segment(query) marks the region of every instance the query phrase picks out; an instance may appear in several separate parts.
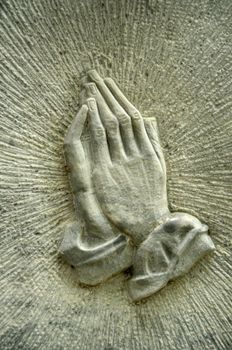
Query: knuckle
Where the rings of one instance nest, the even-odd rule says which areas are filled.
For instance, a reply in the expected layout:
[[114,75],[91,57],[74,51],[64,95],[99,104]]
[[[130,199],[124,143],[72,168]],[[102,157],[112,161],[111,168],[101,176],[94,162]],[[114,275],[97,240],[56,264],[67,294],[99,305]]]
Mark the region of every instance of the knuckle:
[[139,118],[135,118],[137,119],[133,119],[133,124],[135,128],[141,130],[145,130],[145,128],[142,118],[141,119]]
[[125,114],[119,114],[118,117],[120,124],[124,125],[125,126],[129,126],[131,123],[130,117]]
[[105,132],[104,128],[99,127],[98,126],[95,130],[96,137],[99,138],[105,138],[106,134],[105,136]]
[[101,137],[95,137],[93,141],[93,152],[95,152],[99,149],[101,149],[105,147],[106,145],[106,139]]
[[132,110],[131,108],[130,115],[131,115],[133,119],[141,119],[141,116],[138,110],[134,108]]
[[96,102],[96,101],[92,96],[90,99],[89,97],[86,101],[88,106],[89,111],[94,112],[96,112],[97,107]]
[[118,130],[119,125],[116,119],[116,118],[108,122],[107,123],[107,130],[111,132],[117,132]]
[[91,96],[89,97],[97,95],[97,88],[95,84],[96,83],[91,83],[93,82],[89,83],[88,83],[84,85],[86,89],[88,96]]
[[93,142],[94,150],[92,151],[96,152],[96,150],[101,149],[104,147],[105,147],[105,141],[101,138],[95,138],[94,143]]

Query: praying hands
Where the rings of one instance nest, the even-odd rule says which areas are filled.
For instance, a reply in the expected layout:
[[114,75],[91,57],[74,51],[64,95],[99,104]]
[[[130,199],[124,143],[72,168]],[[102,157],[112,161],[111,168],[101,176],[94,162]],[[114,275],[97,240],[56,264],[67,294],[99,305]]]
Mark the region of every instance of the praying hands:
[[65,236],[60,248],[66,259],[76,269],[79,281],[83,284],[95,285],[132,266],[132,276],[128,283],[129,293],[133,301],[139,300],[154,293],[166,285],[169,280],[177,277],[188,271],[196,261],[206,253],[214,249],[214,245],[207,233],[208,227],[200,222],[197,218],[185,213],[169,213],[166,184],[166,171],[165,160],[159,140],[156,120],[152,118],[144,120],[139,112],[127,99],[111,78],[102,79],[95,70],[90,70],[82,83],[81,100],[82,105],[67,134],[64,144],[65,157],[70,171],[70,178],[78,220],[67,226]]

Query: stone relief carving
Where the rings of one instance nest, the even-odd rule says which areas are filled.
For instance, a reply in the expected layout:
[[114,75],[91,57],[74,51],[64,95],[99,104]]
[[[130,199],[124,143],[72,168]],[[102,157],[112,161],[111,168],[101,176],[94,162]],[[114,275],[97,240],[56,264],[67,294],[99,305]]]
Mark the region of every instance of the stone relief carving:
[[64,144],[65,156],[70,172],[70,178],[78,220],[67,227],[60,249],[68,263],[75,267],[80,283],[88,285],[97,285],[118,273],[131,267],[131,277],[128,282],[129,297],[134,301],[147,297],[161,289],[171,280],[187,272],[197,260],[214,249],[214,244],[208,234],[208,227],[200,222],[197,218],[185,213],[171,213],[168,208],[165,160],[159,140],[156,121],[153,117],[145,120],[138,111],[127,99],[111,78],[102,79],[95,70],[90,70],[82,81],[81,108],[69,129]]

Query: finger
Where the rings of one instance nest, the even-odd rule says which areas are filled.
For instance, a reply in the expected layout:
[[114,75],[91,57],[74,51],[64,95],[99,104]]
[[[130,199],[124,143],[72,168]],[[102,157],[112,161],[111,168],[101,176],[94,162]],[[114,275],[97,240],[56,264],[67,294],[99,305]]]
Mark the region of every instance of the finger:
[[122,122],[126,121],[130,121],[130,118],[126,111],[123,108],[118,102],[113,95],[109,89],[106,85],[104,81],[97,72],[96,70],[92,70],[87,73],[89,77],[96,85],[103,97],[106,102],[113,113],[114,115],[118,116],[122,116],[124,117],[122,121]]
[[87,93],[85,88],[84,85],[89,82],[88,77],[86,76],[82,76],[84,77],[80,78],[80,85],[81,87],[79,95],[79,99],[80,105],[83,105],[85,102],[87,98]]
[[121,104],[131,118],[132,122],[132,125],[135,137],[136,137],[139,148],[143,154],[153,154],[154,152],[150,142],[147,135],[146,130],[144,126],[143,119],[138,111],[127,99],[111,78],[106,78],[105,81],[106,84],[114,96],[117,101]]
[[110,153],[112,161],[115,161],[125,159],[126,157],[119,129],[119,124],[116,117],[113,114],[106,103],[99,91],[94,83],[89,83],[85,85],[88,97],[92,97],[96,100],[98,109],[100,116],[100,118],[104,126],[106,131],[109,148]]
[[138,151],[135,140],[132,127],[131,119],[127,113],[115,98],[109,89],[106,85],[104,81],[97,72],[96,70],[92,70],[88,72],[89,78],[96,83],[96,84],[104,99],[113,113],[115,115],[119,122],[121,134],[122,139],[127,155],[131,156],[132,155],[137,155]]
[[115,98],[118,102],[125,110],[129,116],[133,119],[141,118],[141,116],[138,110],[132,105],[121,91],[113,80],[113,79],[110,78],[106,78],[104,79],[105,83]]
[[89,110],[89,123],[90,131],[92,135],[92,138],[93,142],[91,143],[92,147],[92,152],[94,156],[93,159],[98,163],[102,163],[109,164],[111,163],[109,151],[106,136],[105,130],[99,116],[97,105],[95,99],[91,98],[87,98],[87,103]]
[[117,121],[116,118],[111,111],[103,97],[100,93],[95,83],[89,82],[91,83],[88,83],[84,84],[85,90],[86,88],[87,97],[92,97],[96,100],[98,107],[100,116],[105,127],[106,125],[107,127],[107,123],[112,121],[113,120]]
[[[86,150],[86,147],[89,148],[88,146],[90,142],[89,122],[89,119],[88,116],[85,125],[85,127],[82,134],[81,139],[85,153],[89,151]],[[85,104],[87,105],[86,99],[87,101],[87,95],[86,90],[83,86],[79,94],[79,103],[81,106]],[[89,115],[89,112],[88,113]]]
[[77,115],[70,127],[64,141],[64,147],[65,155],[71,169],[72,170],[75,166],[75,164],[80,164],[85,160],[85,156],[83,147],[80,138],[83,131],[84,125],[87,118],[87,114],[88,108],[86,105],[83,105]]
[[79,111],[76,116],[68,130],[68,132],[65,138],[64,144],[73,144],[78,142],[79,141],[82,134],[87,117],[88,108],[87,105],[84,104]]
[[85,105],[83,105],[77,115],[70,127],[64,141],[64,148],[65,156],[67,164],[70,169],[71,177],[70,177],[74,193],[76,193],[81,190],[84,191],[88,188],[88,183],[87,179],[88,177],[84,165],[86,160],[85,157],[85,153],[80,138],[82,134],[87,117],[88,107]]
[[81,106],[84,104],[87,98],[86,91],[84,88],[82,88],[79,95],[79,101]]
[[144,120],[144,124],[150,141],[155,151],[160,162],[162,168],[165,173],[166,173],[166,166],[165,159],[163,153],[162,148],[159,141],[158,130],[156,119],[153,119],[153,118],[149,120]]

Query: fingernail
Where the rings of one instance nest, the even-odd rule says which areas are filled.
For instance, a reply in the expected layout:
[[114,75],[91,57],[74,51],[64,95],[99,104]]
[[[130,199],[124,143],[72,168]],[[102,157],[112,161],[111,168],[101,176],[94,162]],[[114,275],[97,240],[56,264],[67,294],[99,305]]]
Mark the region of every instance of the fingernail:
[[97,82],[98,81],[102,80],[102,79],[99,74],[98,74],[96,70],[90,70],[88,73],[89,76],[92,80]]
[[95,110],[96,106],[96,102],[95,99],[88,99],[87,102],[89,109],[90,110],[92,111]]
[[92,95],[96,95],[97,93],[96,85],[93,83],[88,83],[90,84],[86,84],[85,86],[88,92]]

